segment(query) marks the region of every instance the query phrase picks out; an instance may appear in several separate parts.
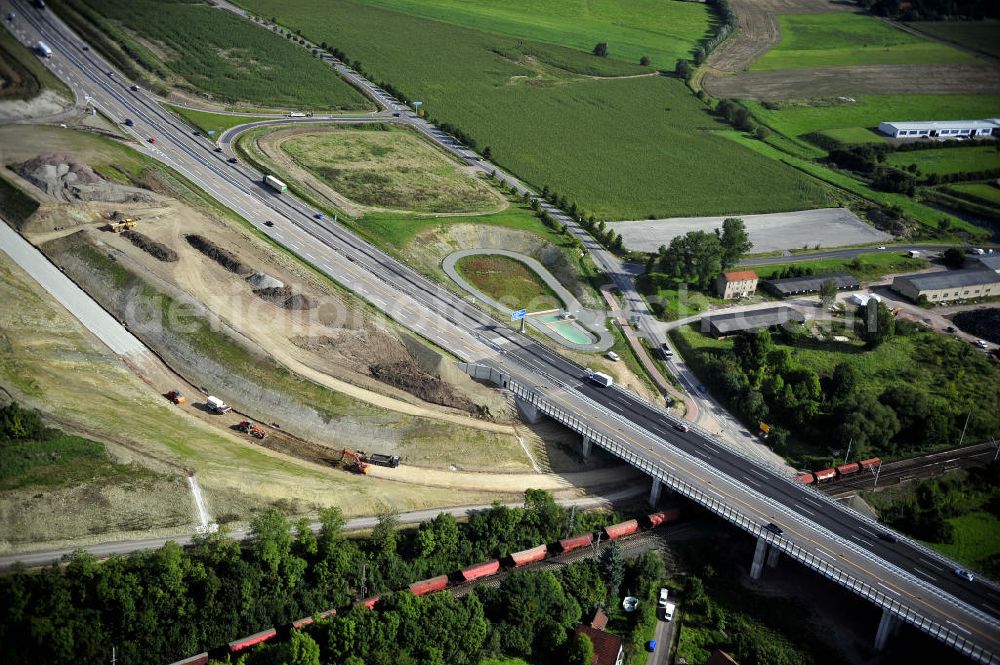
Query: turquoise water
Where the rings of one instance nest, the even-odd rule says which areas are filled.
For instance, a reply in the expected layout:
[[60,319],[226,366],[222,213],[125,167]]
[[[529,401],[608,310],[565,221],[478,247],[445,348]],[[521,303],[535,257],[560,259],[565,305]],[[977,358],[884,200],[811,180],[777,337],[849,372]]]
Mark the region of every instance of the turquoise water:
[[565,320],[558,313],[554,314],[546,314],[535,317],[537,321],[544,324],[551,330],[570,342],[582,345],[591,344],[595,342],[595,338],[578,323],[573,320]]

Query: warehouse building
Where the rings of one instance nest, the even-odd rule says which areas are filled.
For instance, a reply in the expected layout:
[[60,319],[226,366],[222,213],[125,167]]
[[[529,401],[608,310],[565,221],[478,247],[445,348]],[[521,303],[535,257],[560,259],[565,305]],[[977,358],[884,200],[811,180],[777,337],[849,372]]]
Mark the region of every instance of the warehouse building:
[[991,254],[971,257],[971,259],[967,260],[967,265],[972,268],[990,270],[1000,273],[1000,254]]
[[715,286],[718,294],[721,298],[728,300],[749,297],[755,293],[758,281],[758,276],[756,272],[752,270],[736,271],[724,272],[717,277]]
[[791,322],[801,323],[805,320],[803,314],[792,308],[783,306],[706,317],[702,319],[702,332],[706,332],[717,338],[721,338],[742,332],[774,327]]
[[819,292],[824,282],[834,279],[838,290],[852,290],[860,288],[860,283],[858,279],[846,273],[831,273],[829,274],[788,278],[773,280],[764,280],[761,285],[765,290],[774,295],[783,298],[791,296]]
[[880,132],[893,138],[982,138],[991,136],[995,133],[1000,134],[1000,119],[983,119],[979,120],[904,122],[881,122],[878,128]]
[[965,270],[945,271],[896,277],[893,281],[891,289],[914,301],[924,296],[929,303],[937,303],[996,296],[1000,296],[1000,274],[994,271],[979,269],[969,269]]

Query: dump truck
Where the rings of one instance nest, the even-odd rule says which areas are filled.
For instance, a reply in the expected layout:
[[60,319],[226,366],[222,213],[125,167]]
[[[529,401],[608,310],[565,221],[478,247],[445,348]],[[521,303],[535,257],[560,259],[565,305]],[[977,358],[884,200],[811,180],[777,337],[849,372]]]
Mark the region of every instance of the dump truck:
[[278,179],[271,175],[266,175],[263,179],[264,184],[270,187],[280,193],[283,193],[287,191],[287,185]]
[[165,397],[173,403],[178,405],[186,403],[186,399],[179,391],[175,390],[171,390],[166,393]]
[[238,424],[237,429],[242,432],[249,434],[258,439],[263,440],[268,435],[264,430],[256,425],[253,421],[245,420]]
[[35,50],[40,56],[48,58],[52,56],[53,51],[46,43],[42,41],[38,41],[35,46]]
[[206,401],[207,406],[209,410],[217,414],[221,415],[231,411],[231,407],[219,398],[213,396],[209,396]]
[[359,453],[361,460],[368,463],[393,468],[399,467],[400,457],[376,453],[367,454]]

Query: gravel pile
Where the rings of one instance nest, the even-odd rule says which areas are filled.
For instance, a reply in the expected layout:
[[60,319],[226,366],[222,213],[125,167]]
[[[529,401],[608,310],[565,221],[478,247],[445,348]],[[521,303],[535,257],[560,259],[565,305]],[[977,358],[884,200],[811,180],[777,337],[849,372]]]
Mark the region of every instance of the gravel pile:
[[125,230],[121,235],[129,240],[132,244],[153,256],[157,259],[164,262],[177,262],[179,258],[177,253],[173,249],[138,232],[133,230]]
[[184,237],[190,245],[218,263],[228,271],[241,275],[245,275],[254,272],[250,266],[241,262],[235,254],[218,246],[208,239],[196,234],[189,234]]
[[148,203],[156,200],[148,191],[106,181],[85,163],[67,153],[45,153],[14,167],[17,173],[50,196],[66,202],[87,201],[99,201],[119,203]]

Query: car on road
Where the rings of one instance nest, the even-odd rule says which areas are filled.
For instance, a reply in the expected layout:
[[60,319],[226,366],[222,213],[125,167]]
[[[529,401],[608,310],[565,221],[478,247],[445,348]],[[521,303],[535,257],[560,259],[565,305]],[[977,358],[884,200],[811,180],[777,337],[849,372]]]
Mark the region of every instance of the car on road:
[[124,119],[124,124],[129,127],[135,126],[134,125],[134,123],[132,119],[128,118]]
[[618,362],[620,359],[620,357],[616,352],[612,351],[608,351],[604,356],[610,360]]
[[266,220],[264,223],[264,225],[268,227],[272,227],[274,226],[274,222],[270,220]]
[[133,85],[130,86],[130,90],[135,92],[139,91],[139,86],[133,84]]
[[775,535],[783,535],[783,530],[777,525],[773,523],[768,523],[765,527],[765,529]]
[[391,115],[394,117],[399,117],[402,115],[398,112],[395,112]]
[[15,13],[13,12],[9,12],[7,16],[7,20],[9,21],[13,21],[15,18]]
[[200,136],[201,134],[201,132],[199,131],[193,131],[192,134],[194,136]]
[[322,220],[324,219],[324,215],[321,213],[317,213],[313,215],[316,220]]
[[214,150],[214,152],[219,153],[223,152],[223,149],[220,147],[216,147]]
[[877,249],[880,250],[886,250],[886,246],[878,246]]
[[676,423],[673,427],[676,431],[681,432],[688,432],[689,428],[686,424],[682,423]]
[[879,539],[891,543],[895,543],[899,540],[895,535],[889,532],[882,531],[877,534]]
[[988,344],[985,340],[981,339],[977,339],[975,342],[976,346],[982,349],[986,349],[988,348]]
[[114,75],[114,74],[113,70],[107,70],[106,73],[109,77],[113,77]]
[[88,51],[90,50],[88,45],[84,44],[82,47],[83,52],[84,51]]
[[238,159],[234,157],[230,157],[227,161],[232,164],[236,164],[238,163]]
[[970,582],[974,581],[974,575],[968,571],[961,568],[957,568],[953,571],[955,575]]
[[951,333],[957,332],[954,326],[949,326],[946,328],[946,332]]
[[649,641],[646,646],[647,651],[650,652],[654,652],[656,648],[657,643],[656,640],[649,640]]
[[157,140],[155,137],[151,137],[147,139],[148,142],[152,144],[155,144]]
[[665,607],[668,601],[668,597],[669,593],[667,588],[660,588],[659,593],[659,599],[658,603],[660,607]]

